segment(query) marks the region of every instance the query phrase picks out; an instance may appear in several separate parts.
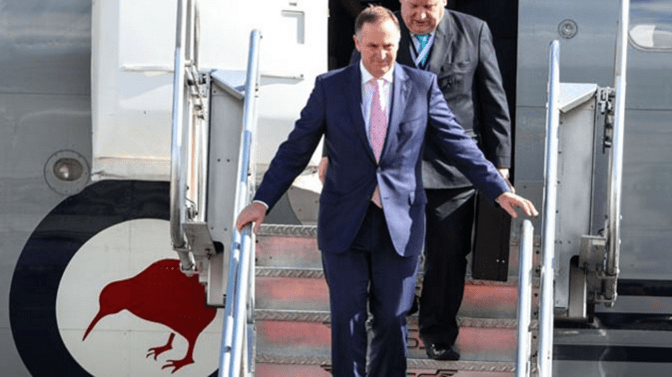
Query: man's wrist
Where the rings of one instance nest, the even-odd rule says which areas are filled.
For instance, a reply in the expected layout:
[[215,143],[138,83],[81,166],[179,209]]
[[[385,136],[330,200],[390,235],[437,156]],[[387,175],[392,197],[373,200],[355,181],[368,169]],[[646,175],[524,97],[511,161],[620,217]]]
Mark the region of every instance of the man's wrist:
[[252,203],[257,203],[262,204],[265,208],[267,210],[269,209],[269,205],[264,202],[260,200],[253,200]]

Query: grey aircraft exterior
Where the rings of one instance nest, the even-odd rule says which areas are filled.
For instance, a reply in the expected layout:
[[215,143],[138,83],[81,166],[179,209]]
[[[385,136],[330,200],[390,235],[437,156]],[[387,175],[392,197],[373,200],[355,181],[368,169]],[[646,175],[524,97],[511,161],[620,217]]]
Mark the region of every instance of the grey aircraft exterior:
[[[6,376],[155,375],[212,375],[216,374],[222,320],[216,310],[190,302],[188,298],[173,291],[161,296],[153,286],[142,304],[126,302],[128,285],[136,293],[147,275],[164,285],[182,277],[153,270],[157,260],[176,259],[168,238],[170,182],[160,174],[147,178],[92,175],[95,146],[92,107],[101,88],[93,87],[92,78],[99,66],[92,65],[92,13],[96,2],[81,0],[0,0],[0,283],[0,371]],[[593,299],[580,319],[569,314],[570,284],[576,253],[569,244],[579,240],[559,238],[555,245],[564,256],[557,257],[553,373],[558,376],[665,376],[672,367],[672,257],[672,22],[672,0],[631,0],[628,40],[627,89],[621,195],[620,266],[615,304],[608,307]],[[521,194],[540,204],[544,199],[544,157],[549,43],[559,39],[562,83],[593,83],[602,88],[613,87],[620,2],[616,0],[487,0],[483,1],[453,0],[448,6],[485,19],[491,26],[514,121],[514,184]],[[590,129],[580,134],[589,152],[588,187],[583,201],[558,208],[558,224],[572,224],[575,206],[586,210],[584,234],[599,234],[603,229],[605,149],[604,115],[587,116]],[[270,219],[291,224],[310,223],[315,210],[296,211],[297,206],[310,207],[305,200],[289,198]],[[504,240],[509,253],[508,277],[515,276],[520,222],[514,221]],[[190,307],[189,314],[202,310],[204,320],[185,327],[157,313],[174,311]],[[176,339],[169,358],[182,360],[156,360]],[[565,175],[564,189],[584,186]],[[580,106],[580,111],[594,111],[600,99]],[[164,306],[156,297],[182,301],[176,306]],[[458,370],[456,376],[487,376]],[[542,224],[538,218],[534,223],[537,241]],[[272,134],[272,146],[279,142],[280,135]],[[560,157],[570,167],[573,156]],[[164,131],[147,137],[167,138]],[[162,6],[163,1],[152,1],[149,6]],[[247,49],[247,40],[242,40],[240,50]],[[306,102],[303,97],[295,99],[299,106]]]

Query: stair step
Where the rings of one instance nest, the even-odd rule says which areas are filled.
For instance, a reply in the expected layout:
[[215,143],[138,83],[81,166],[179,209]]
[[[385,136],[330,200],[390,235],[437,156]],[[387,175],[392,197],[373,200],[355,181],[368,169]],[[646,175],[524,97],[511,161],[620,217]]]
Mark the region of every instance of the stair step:
[[[328,290],[322,269],[308,268],[280,268],[256,267],[256,307],[263,309],[288,310],[329,310],[329,300]],[[460,315],[467,317],[498,318],[516,318],[517,292],[516,282],[493,282],[467,278],[466,281],[463,301],[460,311]]]
[[[427,377],[447,377],[451,376],[468,377],[514,377],[515,363],[511,362],[456,361],[438,361],[426,359],[419,359],[409,358],[407,362],[408,368],[407,372],[408,376]],[[329,357],[291,356],[278,355],[270,353],[262,353],[258,352],[256,358],[256,377],[330,377],[331,361]]]
[[290,310],[316,310],[329,311],[329,299],[328,290],[322,269],[281,269],[257,267],[255,283],[255,307],[263,309]]
[[317,247],[317,239],[316,241],[317,230],[316,226],[278,225],[271,225],[263,224],[256,236],[256,265],[262,267],[274,267],[309,268],[322,269],[321,254]]
[[[329,357],[331,340],[330,335],[330,317],[327,311],[281,311],[257,309],[255,313],[255,317],[257,336],[257,352],[268,353],[290,357],[294,355],[300,355],[306,357]],[[456,344],[462,355],[462,360],[475,361],[502,361],[513,362],[515,354],[516,334],[516,319],[499,319],[457,318],[461,329]],[[408,339],[408,356],[412,358],[425,359],[425,346],[419,336],[417,316],[409,316],[408,321],[409,332]]]

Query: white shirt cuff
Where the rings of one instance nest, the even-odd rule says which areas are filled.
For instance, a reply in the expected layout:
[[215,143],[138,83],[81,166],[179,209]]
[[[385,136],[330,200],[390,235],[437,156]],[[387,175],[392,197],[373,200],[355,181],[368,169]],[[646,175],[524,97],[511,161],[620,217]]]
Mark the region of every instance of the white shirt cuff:
[[269,205],[262,201],[258,200],[253,200],[253,203],[259,203],[263,205],[266,209],[267,210],[269,209]]

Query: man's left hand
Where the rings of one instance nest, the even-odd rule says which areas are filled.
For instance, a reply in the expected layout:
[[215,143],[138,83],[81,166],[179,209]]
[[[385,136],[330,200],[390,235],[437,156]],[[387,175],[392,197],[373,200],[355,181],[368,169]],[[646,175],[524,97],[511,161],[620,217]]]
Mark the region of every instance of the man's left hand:
[[520,208],[527,216],[534,217],[538,216],[538,212],[535,207],[533,203],[529,200],[522,197],[511,192],[505,192],[498,196],[496,200],[503,209],[513,218],[517,218],[518,214],[515,208]]

